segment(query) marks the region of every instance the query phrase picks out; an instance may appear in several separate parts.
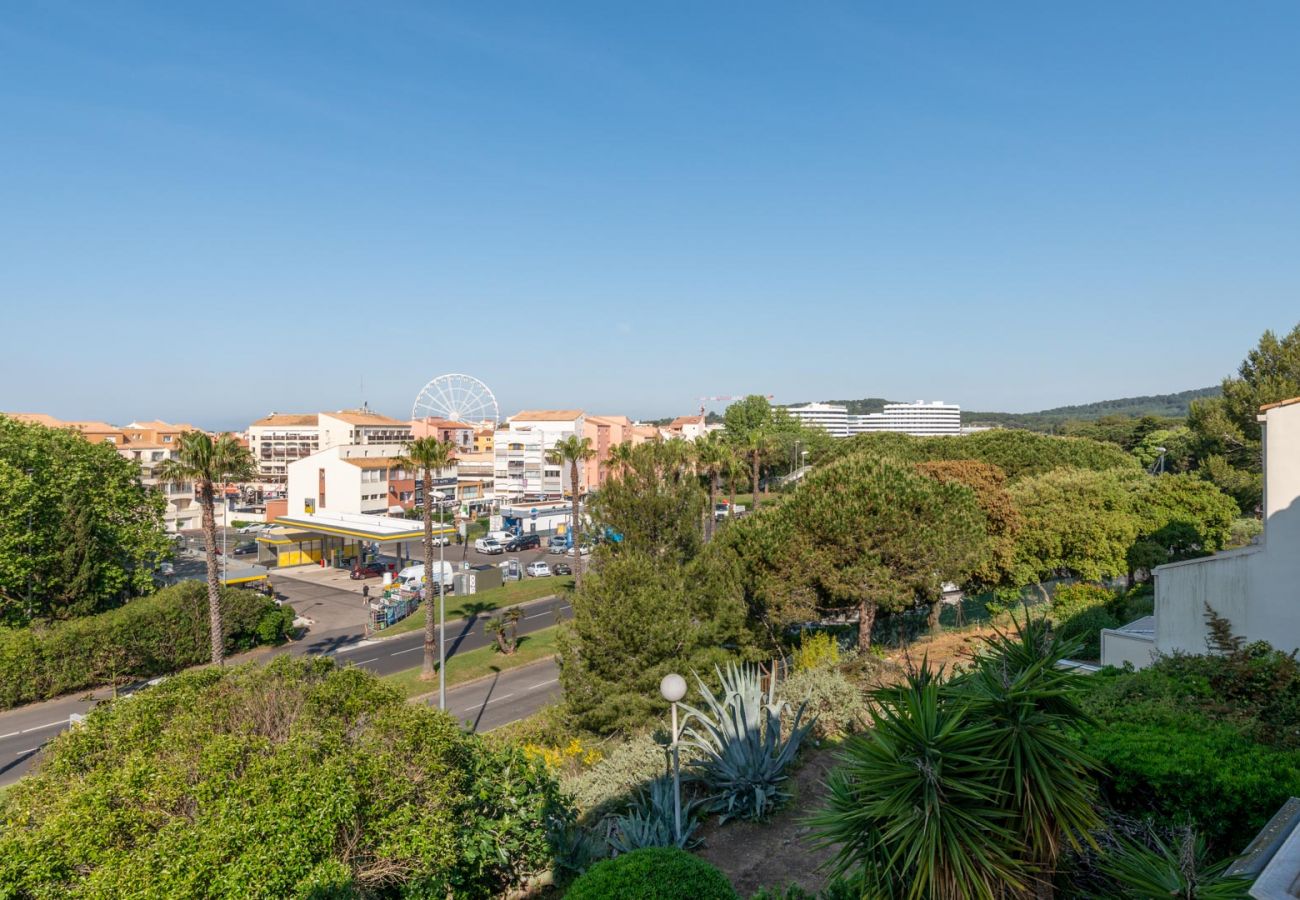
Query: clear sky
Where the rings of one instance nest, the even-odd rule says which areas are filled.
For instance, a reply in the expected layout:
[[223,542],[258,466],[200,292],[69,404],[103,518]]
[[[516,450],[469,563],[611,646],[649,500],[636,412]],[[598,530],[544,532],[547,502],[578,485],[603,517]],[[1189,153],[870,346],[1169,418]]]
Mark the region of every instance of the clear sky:
[[1290,329],[1300,318],[1300,4],[1288,3],[734,3],[136,2],[15,2],[0,12],[0,408],[115,421],[159,417],[229,428],[265,413],[370,405],[403,416],[423,382],[444,371],[471,372],[491,384],[506,414],[530,405],[652,416],[689,412],[700,395],[771,393],[780,401],[871,396],[955,401],[974,409],[1020,410],[1205,386],[1230,373],[1266,328]]

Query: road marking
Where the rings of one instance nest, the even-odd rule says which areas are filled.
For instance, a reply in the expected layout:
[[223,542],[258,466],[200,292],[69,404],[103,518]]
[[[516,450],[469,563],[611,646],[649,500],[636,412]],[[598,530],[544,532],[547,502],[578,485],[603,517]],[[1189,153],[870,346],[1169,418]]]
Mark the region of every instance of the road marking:
[[355,665],[362,666],[379,660],[380,658],[377,657],[370,659],[356,662]]
[[39,745],[38,747],[30,748],[30,749],[18,752],[13,755],[17,756],[21,756],[35,752],[41,749]]
[[390,656],[394,656],[406,653],[412,652],[419,651],[424,649],[422,645],[417,645],[417,646],[410,648],[398,651],[394,651]]
[[22,732],[18,731],[14,731],[6,734],[0,735],[0,740],[7,739],[7,738],[19,735]]
[[532,685],[531,684],[526,690],[534,690],[554,683],[558,681],[558,678],[553,678],[553,679]]
[[61,720],[58,721],[25,729],[17,733],[24,734],[52,727],[65,726],[69,724],[68,720]]
[[381,642],[363,639],[363,640],[344,646],[332,652],[337,653],[345,653],[354,650],[374,645]]

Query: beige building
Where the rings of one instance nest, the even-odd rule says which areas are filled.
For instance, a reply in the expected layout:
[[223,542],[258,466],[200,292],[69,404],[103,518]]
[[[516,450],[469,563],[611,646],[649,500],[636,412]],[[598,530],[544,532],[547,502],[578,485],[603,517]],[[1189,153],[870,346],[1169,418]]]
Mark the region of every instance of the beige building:
[[249,448],[257,465],[260,481],[273,490],[286,483],[289,464],[324,449],[342,445],[401,444],[411,440],[411,424],[365,409],[329,413],[295,414],[272,413],[252,423],[247,432]]

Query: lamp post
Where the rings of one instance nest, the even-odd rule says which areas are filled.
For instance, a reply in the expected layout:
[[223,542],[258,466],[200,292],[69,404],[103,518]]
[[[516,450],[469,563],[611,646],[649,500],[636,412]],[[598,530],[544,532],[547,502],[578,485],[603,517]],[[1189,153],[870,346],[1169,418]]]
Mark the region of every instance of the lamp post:
[[[446,536],[443,518],[443,505],[440,499],[438,503],[440,534],[439,532],[439,569],[438,573],[439,593],[439,709],[446,711],[445,654],[445,566],[444,557]],[[426,502],[432,501],[432,497],[426,497]]]
[[680,846],[682,834],[680,790],[679,757],[679,740],[680,734],[677,704],[686,695],[687,685],[685,679],[676,673],[669,673],[661,679],[660,690],[662,697],[671,704],[673,773],[674,803],[674,839]]

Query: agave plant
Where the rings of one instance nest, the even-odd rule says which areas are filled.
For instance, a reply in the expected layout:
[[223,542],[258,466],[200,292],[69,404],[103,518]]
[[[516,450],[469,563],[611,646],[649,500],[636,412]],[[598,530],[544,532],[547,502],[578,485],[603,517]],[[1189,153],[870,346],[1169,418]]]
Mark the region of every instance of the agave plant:
[[1142,900],[1155,900],[1159,898],[1179,898],[1183,900],[1250,900],[1251,877],[1225,874],[1231,858],[1212,865],[1206,864],[1206,843],[1192,828],[1184,828],[1174,843],[1168,843],[1153,831],[1149,836],[1150,846],[1130,840],[1122,840],[1116,849],[1102,859],[1101,869],[1114,880],[1124,896]]
[[696,816],[698,801],[691,800],[684,804],[682,810],[683,826],[680,840],[674,839],[674,789],[671,777],[660,776],[648,782],[638,790],[637,798],[625,814],[612,817],[608,841],[615,854],[651,847],[666,847],[675,846],[681,849],[688,849],[699,842],[693,836],[699,825]]
[[776,699],[774,679],[765,691],[757,666],[730,664],[725,671],[715,668],[723,689],[718,695],[696,675],[697,684],[707,706],[707,712],[682,703],[687,715],[682,732],[683,739],[701,752],[694,766],[695,779],[704,785],[711,810],[719,812],[722,823],[731,818],[761,819],[787,795],[780,789],[788,768],[816,719],[801,725],[805,705],[797,709],[787,738],[782,736],[781,715],[787,703]]

